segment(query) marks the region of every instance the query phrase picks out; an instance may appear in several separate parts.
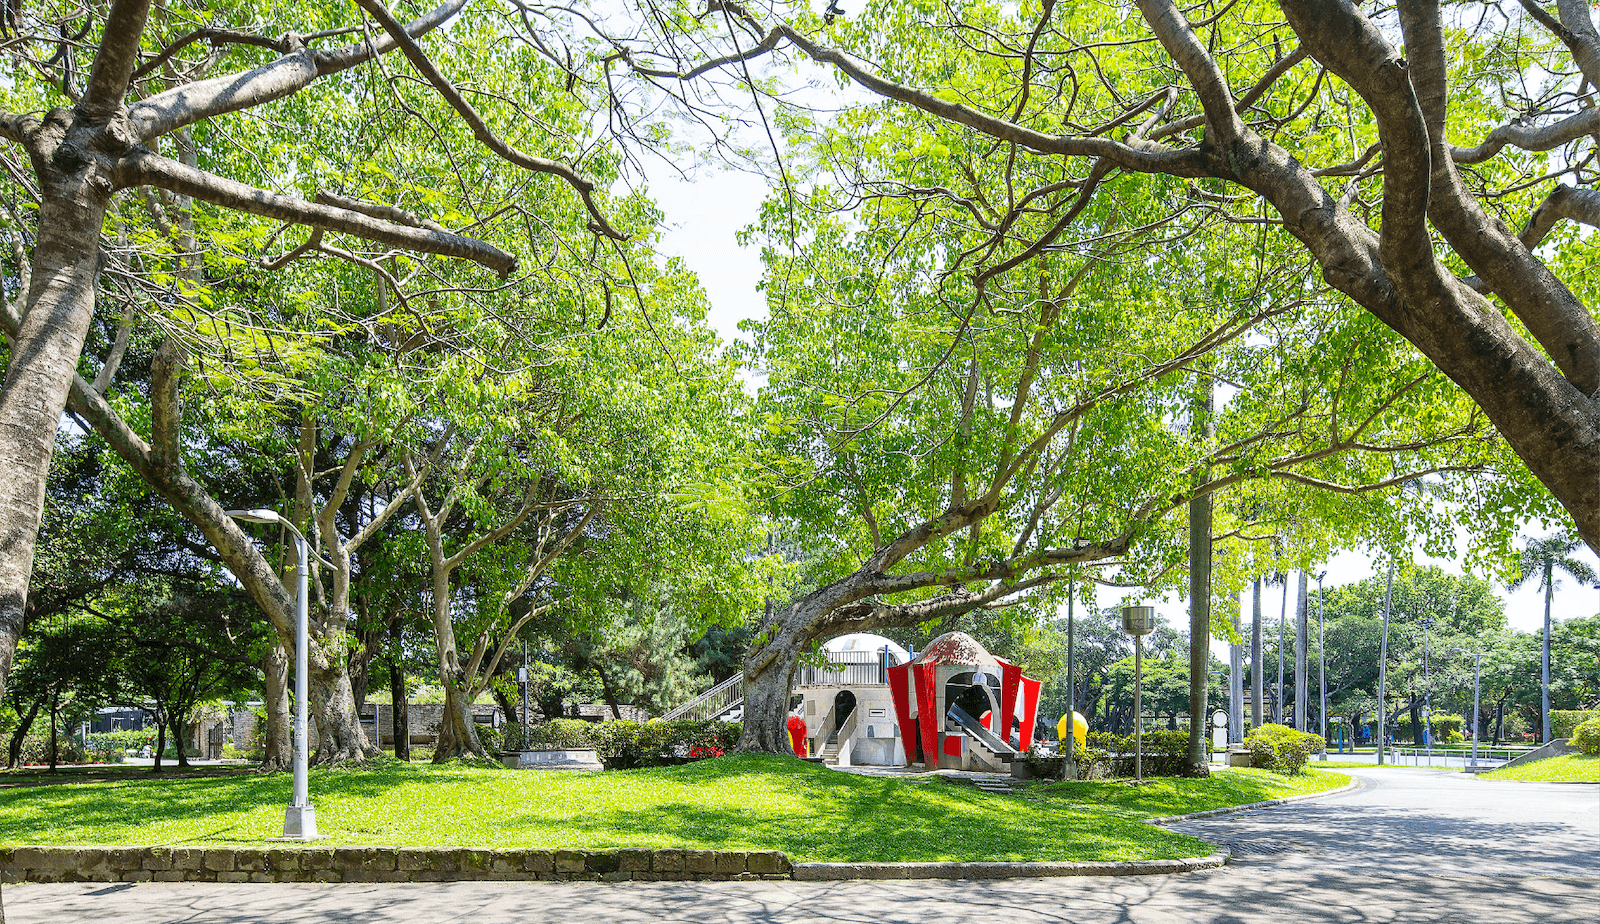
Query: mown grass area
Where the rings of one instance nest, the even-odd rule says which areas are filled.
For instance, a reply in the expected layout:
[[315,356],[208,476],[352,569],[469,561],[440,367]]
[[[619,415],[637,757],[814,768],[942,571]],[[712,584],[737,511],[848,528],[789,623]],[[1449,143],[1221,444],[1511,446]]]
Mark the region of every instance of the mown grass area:
[[1513,767],[1503,768],[1480,775],[1481,779],[1561,782],[1600,782],[1600,756],[1588,756],[1577,754],[1568,754],[1534,761]]
[[[668,768],[599,773],[512,771],[464,765],[439,767],[383,761],[359,770],[314,770],[310,785],[324,844],[559,848],[676,847],[783,851],[797,861],[1128,860],[1205,855],[1213,848],[1199,840],[1142,823],[1142,819],[1337,787],[1347,778],[1333,773],[1287,778],[1259,771],[1226,771],[1205,780],[1158,780],[1136,788],[1121,782],[1030,785],[1021,796],[995,796],[930,777],[892,778],[855,776],[787,758],[736,756]],[[182,779],[127,779],[0,789],[0,842],[4,844],[256,844],[280,832],[291,779],[281,774]]]

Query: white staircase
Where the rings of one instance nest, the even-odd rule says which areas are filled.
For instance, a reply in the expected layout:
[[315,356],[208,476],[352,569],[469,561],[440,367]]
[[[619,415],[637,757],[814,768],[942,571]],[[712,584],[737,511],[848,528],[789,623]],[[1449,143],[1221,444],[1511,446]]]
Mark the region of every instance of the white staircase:
[[684,720],[703,721],[717,720],[733,722],[741,721],[744,711],[742,681],[742,673],[734,675],[691,700],[669,711],[661,717],[662,721]]

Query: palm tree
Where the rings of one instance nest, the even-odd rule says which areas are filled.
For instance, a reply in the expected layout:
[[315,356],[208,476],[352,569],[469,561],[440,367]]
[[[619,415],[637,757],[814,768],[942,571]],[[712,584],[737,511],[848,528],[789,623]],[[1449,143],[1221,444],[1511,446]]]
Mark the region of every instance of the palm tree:
[[1595,572],[1585,563],[1569,556],[1581,544],[1581,540],[1565,532],[1558,532],[1543,539],[1529,538],[1520,560],[1519,566],[1520,576],[1508,586],[1513,591],[1538,578],[1538,588],[1545,592],[1545,602],[1541,678],[1541,741],[1547,743],[1551,740],[1550,707],[1550,663],[1551,607],[1555,585],[1554,572],[1559,569],[1578,581],[1592,584],[1595,580]]

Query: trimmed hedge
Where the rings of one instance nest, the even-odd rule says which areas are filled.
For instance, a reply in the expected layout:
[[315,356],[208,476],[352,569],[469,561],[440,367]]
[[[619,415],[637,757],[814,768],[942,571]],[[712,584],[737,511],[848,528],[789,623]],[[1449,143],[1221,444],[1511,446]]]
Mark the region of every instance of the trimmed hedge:
[[1571,738],[1579,725],[1592,719],[1600,719],[1600,709],[1592,710],[1551,710],[1550,716],[1552,733],[1553,738]]
[[506,750],[528,750],[594,748],[607,770],[669,765],[723,755],[736,745],[742,730],[740,723],[687,721],[661,722],[611,721],[596,723],[573,719],[556,719],[524,729],[515,723],[506,726],[503,744]]
[[[1101,731],[1090,731],[1086,737],[1086,745],[1074,749],[1080,779],[1089,780],[1133,776],[1135,771],[1135,739],[1133,735],[1121,736]],[[1181,727],[1177,730],[1146,730],[1142,737],[1143,754],[1142,773],[1146,776],[1184,776],[1187,768],[1188,742],[1188,727]],[[1036,757],[1028,754],[1025,761],[1036,778],[1061,779],[1065,760],[1061,757]]]
[[1251,752],[1253,767],[1271,770],[1289,775],[1301,774],[1310,756],[1325,747],[1325,741],[1321,736],[1297,730],[1281,724],[1268,723],[1251,730],[1246,736],[1243,743]]
[[1583,754],[1592,756],[1600,755],[1600,713],[1579,723],[1570,735],[1569,743]]

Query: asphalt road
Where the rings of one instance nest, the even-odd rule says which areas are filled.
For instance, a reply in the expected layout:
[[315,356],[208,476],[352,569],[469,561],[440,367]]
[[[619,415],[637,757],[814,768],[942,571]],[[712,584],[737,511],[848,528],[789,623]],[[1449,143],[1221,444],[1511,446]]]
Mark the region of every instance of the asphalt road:
[[1495,782],[1427,770],[1355,770],[1363,788],[1323,799],[1183,823],[1176,828],[1234,848],[1236,860],[1223,870],[1172,876],[972,881],[693,883],[455,883],[439,885],[341,885],[95,884],[10,886],[4,891],[9,924],[115,919],[119,924],[361,922],[608,922],[829,922],[1091,924],[1298,924],[1302,922],[1594,922],[1600,915],[1600,786]]

